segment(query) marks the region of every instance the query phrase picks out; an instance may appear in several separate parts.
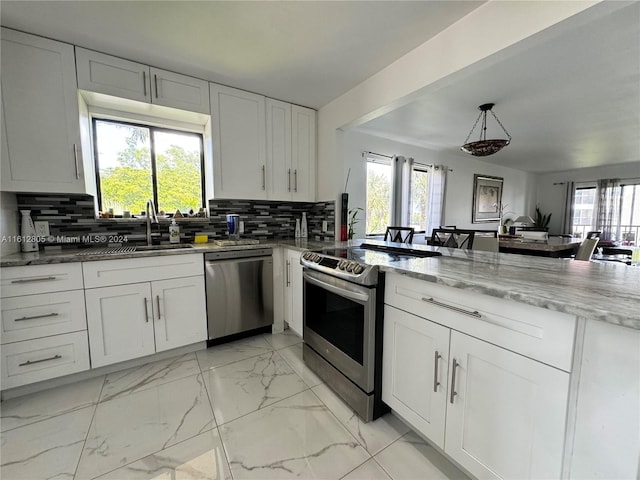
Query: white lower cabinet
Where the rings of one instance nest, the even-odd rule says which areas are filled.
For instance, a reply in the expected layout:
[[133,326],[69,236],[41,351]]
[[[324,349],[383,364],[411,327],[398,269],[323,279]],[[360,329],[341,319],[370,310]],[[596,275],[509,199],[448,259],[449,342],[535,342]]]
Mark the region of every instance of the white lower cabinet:
[[285,320],[288,324],[290,329],[302,338],[303,335],[303,278],[302,280],[303,269],[300,263],[300,251],[288,249],[285,252],[285,275],[284,306]]
[[[86,286],[109,284],[84,290],[87,308],[87,319],[92,367],[100,367],[207,340],[207,332],[203,263],[202,254],[191,254],[174,256],[88,262],[83,264]],[[185,275],[174,279],[175,275]]]
[[92,366],[97,367],[115,363],[206,340],[206,312],[204,302],[204,281],[202,276],[105,287],[86,290],[85,294]]
[[[485,321],[496,327],[495,317],[482,308],[475,308],[468,303],[471,296],[457,294],[458,303],[454,305],[442,286],[435,286],[425,282],[388,275],[385,300],[382,398],[397,414],[476,478],[520,479],[560,478],[562,473],[570,374],[512,350],[513,346],[524,344],[524,339],[511,336],[513,325],[501,321],[505,332],[484,330],[477,325]],[[549,336],[541,320],[537,326],[534,316],[529,316],[526,330],[519,327],[521,334],[543,343],[558,341]],[[568,347],[556,347],[557,353],[546,354],[547,346],[541,344],[539,355],[553,361],[564,358],[563,348],[573,348],[571,341]],[[568,316],[557,320],[569,334],[575,326],[575,318]],[[477,338],[464,331],[465,324],[486,338]],[[518,319],[518,308],[513,306],[513,318]],[[522,316],[532,313],[522,310]]]

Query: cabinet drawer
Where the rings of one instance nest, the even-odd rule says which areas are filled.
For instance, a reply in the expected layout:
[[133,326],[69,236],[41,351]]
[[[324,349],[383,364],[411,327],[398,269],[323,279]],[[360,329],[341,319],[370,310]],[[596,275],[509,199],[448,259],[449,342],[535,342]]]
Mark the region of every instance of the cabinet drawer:
[[1,306],[1,324],[0,339],[3,344],[77,331],[86,330],[86,320],[84,296],[83,290],[72,291],[49,294],[42,294],[8,298],[3,300]]
[[10,344],[2,347],[1,361],[2,359],[2,389],[10,388],[78,372],[89,369],[89,361],[88,344],[86,331],[82,331]]
[[2,297],[10,297],[44,293],[83,289],[82,269],[80,263],[68,263],[66,264],[36,265],[32,266],[8,267],[2,269],[0,284]]
[[575,332],[576,318],[571,315],[488,296],[466,290],[443,286],[430,282],[395,274],[388,274],[386,282],[385,303],[451,328],[569,372],[571,371]]
[[84,274],[86,288],[90,288],[143,282],[200,275],[204,275],[203,259],[202,254],[178,254],[178,255],[125,259],[118,259],[83,263],[82,267]]

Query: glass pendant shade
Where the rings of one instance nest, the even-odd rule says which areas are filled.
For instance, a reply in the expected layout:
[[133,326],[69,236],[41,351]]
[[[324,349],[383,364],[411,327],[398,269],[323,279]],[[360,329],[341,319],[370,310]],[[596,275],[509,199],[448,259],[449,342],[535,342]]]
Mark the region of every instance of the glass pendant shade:
[[[460,148],[464,152],[476,156],[488,156],[496,153],[506,146],[510,144],[511,137],[495,114],[492,109],[495,104],[491,103],[487,103],[478,107],[481,111],[466,139],[464,145]],[[506,139],[486,139],[486,131],[487,111],[491,113],[508,138]],[[480,138],[478,141],[468,142],[480,119],[482,119]]]

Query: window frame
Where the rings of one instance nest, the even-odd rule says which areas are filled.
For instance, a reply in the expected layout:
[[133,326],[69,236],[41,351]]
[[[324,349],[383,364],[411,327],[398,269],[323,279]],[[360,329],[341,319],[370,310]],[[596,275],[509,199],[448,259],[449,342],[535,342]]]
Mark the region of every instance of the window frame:
[[91,115],[91,130],[93,146],[93,159],[95,174],[97,204],[98,212],[102,211],[102,198],[98,152],[98,135],[96,126],[96,122],[101,122],[140,128],[145,128],[149,130],[149,143],[151,162],[152,188],[152,195],[154,204],[158,209],[158,189],[156,165],[155,142],[153,136],[154,131],[169,133],[176,133],[193,136],[198,138],[200,146],[200,171],[201,203],[198,207],[207,208],[206,192],[205,167],[204,135],[200,132],[166,127],[145,123],[136,122],[129,120],[124,120],[96,114]]
[[[388,157],[372,153],[368,153],[365,159],[366,172],[365,181],[365,206],[369,205],[368,204],[368,164],[370,163],[388,166],[390,170],[390,195],[388,209],[389,207],[389,221],[393,222],[394,202],[394,189],[395,185],[394,172],[393,157],[389,158]],[[385,235],[385,231],[374,233],[367,233],[368,216],[366,214],[367,212],[365,208],[365,237],[376,237]]]

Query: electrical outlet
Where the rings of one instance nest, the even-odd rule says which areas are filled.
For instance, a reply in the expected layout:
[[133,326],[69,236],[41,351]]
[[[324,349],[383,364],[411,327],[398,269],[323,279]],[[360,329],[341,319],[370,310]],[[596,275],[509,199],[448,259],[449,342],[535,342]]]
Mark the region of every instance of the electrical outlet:
[[243,234],[244,232],[244,221],[241,220],[239,223],[239,234]]
[[325,220],[323,220],[322,223],[322,230],[323,232],[327,232],[328,228],[328,222]]
[[35,221],[34,224],[36,235],[36,236],[41,237],[48,237],[50,234],[49,225],[48,221]]

